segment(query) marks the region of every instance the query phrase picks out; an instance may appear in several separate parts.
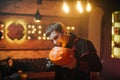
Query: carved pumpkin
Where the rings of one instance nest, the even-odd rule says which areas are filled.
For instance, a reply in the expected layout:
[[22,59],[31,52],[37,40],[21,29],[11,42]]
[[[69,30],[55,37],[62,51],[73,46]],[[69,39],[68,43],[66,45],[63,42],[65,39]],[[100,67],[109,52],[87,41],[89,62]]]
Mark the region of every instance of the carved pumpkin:
[[60,47],[55,47],[52,49],[51,50],[49,54],[49,57],[51,61],[52,62],[58,65],[66,66],[67,65],[71,64],[73,62],[74,56],[73,58],[74,53],[72,49]]

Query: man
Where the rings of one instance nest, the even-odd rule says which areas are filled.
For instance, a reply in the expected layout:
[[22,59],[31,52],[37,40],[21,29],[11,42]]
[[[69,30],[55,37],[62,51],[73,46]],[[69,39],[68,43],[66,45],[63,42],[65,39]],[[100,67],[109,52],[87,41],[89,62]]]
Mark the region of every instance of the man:
[[[72,64],[73,64],[75,65],[71,65],[74,67],[69,67],[69,65],[67,66],[68,65],[62,66],[64,65],[59,65],[55,64],[55,80],[93,80],[97,80],[95,76],[93,75],[95,75],[102,70],[102,65],[100,60],[96,53],[96,50],[93,45],[89,40],[81,38],[82,37],[76,36],[76,35],[72,33],[68,33],[65,27],[62,23],[58,22],[50,24],[46,32],[46,36],[47,36],[52,40],[56,47],[57,46],[65,48],[69,48],[74,50],[74,55],[76,60],[74,60]],[[64,64],[64,61],[63,62]],[[94,79],[93,78],[94,76]]]
[[2,68],[1,72],[2,74],[2,80],[21,80],[19,73],[21,73],[23,69],[22,68],[21,64],[17,62],[13,61],[15,60],[10,57],[9,56],[6,60],[6,64],[2,65],[4,66],[0,68]]

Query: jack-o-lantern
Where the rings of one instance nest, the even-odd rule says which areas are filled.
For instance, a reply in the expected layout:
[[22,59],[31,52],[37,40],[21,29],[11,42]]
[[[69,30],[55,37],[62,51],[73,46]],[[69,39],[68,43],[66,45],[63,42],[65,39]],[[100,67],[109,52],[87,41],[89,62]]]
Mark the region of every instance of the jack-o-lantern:
[[58,65],[64,66],[68,65],[72,63],[74,59],[74,53],[72,49],[60,47],[55,47],[52,49],[51,50],[49,54],[49,57],[51,61],[52,62]]

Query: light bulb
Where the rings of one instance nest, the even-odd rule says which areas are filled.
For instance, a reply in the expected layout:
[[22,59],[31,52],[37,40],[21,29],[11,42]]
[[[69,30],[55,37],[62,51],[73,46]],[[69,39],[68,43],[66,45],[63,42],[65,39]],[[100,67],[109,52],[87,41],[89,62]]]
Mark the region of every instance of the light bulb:
[[63,9],[65,13],[69,13],[69,8],[66,2],[64,2],[63,5]]
[[82,5],[80,1],[77,1],[77,3],[76,7],[79,12],[82,13],[83,11]]
[[89,2],[88,1],[86,9],[89,13],[91,10],[91,6]]

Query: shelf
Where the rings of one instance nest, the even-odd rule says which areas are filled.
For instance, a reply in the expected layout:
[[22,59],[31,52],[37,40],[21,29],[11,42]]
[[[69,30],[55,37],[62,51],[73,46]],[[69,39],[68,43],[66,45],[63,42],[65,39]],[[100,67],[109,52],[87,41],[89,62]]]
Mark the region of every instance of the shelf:
[[111,48],[112,52],[111,50],[112,53],[112,56],[115,58],[120,58],[120,11],[116,11],[112,13],[112,44],[111,42],[112,46]]

